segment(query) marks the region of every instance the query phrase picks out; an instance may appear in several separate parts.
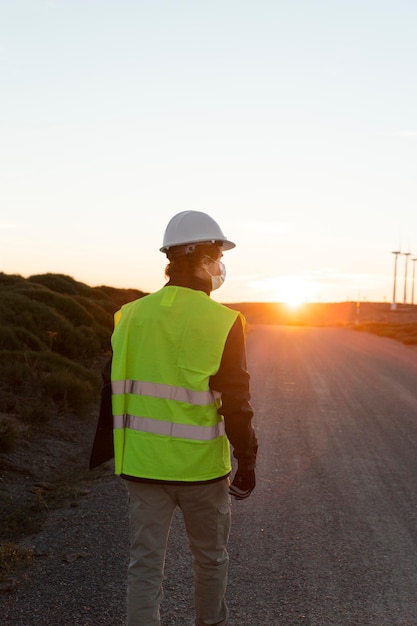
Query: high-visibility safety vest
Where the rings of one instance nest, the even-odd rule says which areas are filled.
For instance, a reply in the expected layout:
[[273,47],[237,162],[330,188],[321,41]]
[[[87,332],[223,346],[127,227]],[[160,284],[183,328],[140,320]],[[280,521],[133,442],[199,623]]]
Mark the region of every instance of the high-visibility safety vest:
[[112,364],[112,406],[114,425],[115,473],[154,480],[195,482],[212,480],[228,474],[231,470],[229,442],[225,434],[224,420],[217,410],[221,407],[221,395],[209,389],[209,378],[218,371],[228,333],[240,313],[213,301],[206,293],[183,287],[167,286],[156,292],[125,305],[115,315],[115,326],[112,338],[113,357]]

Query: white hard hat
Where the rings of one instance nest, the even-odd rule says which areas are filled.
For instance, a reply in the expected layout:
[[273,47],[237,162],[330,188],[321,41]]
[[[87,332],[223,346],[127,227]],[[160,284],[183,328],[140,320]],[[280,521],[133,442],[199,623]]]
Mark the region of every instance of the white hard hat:
[[161,252],[167,252],[171,247],[191,244],[206,243],[219,243],[224,251],[234,248],[235,244],[226,238],[216,221],[205,213],[191,210],[178,213],[169,221],[164,234],[163,245],[160,249]]

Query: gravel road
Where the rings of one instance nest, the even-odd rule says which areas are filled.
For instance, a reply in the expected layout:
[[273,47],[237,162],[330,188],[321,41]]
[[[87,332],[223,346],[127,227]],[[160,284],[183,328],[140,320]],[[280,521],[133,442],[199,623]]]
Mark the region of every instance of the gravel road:
[[[394,341],[342,328],[255,326],[248,338],[248,356],[260,449],[257,491],[246,501],[233,503],[233,525],[229,551],[231,559],[228,598],[231,626],[417,626],[417,352]],[[123,482],[111,475],[111,466],[92,473],[95,479],[85,484],[76,506],[53,512],[41,533],[22,542],[35,549],[34,562],[13,592],[0,595],[1,623],[10,626],[124,626],[127,553],[126,497]],[[163,626],[191,626],[193,619],[190,558],[179,514],[174,519],[167,558]]]

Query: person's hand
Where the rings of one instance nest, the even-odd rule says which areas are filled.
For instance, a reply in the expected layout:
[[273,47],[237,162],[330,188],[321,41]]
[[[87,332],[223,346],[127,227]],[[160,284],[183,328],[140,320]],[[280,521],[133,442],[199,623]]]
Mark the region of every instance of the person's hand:
[[235,475],[233,480],[229,488],[229,494],[238,500],[246,499],[251,494],[254,489],[256,485],[256,479],[254,470],[246,470],[238,468]]

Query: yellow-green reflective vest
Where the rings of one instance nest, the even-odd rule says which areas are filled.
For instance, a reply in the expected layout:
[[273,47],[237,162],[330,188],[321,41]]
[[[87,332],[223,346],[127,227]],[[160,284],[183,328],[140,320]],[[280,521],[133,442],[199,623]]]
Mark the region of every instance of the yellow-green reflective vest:
[[115,315],[115,326],[112,338],[113,357],[112,366],[112,405],[114,425],[115,473],[157,480],[193,482],[211,480],[228,474],[231,470],[229,443],[225,434],[224,420],[217,410],[221,405],[220,394],[209,389],[209,378],[218,371],[228,334],[239,313],[212,300],[203,292],[176,286],[167,286],[152,294],[123,306]]

